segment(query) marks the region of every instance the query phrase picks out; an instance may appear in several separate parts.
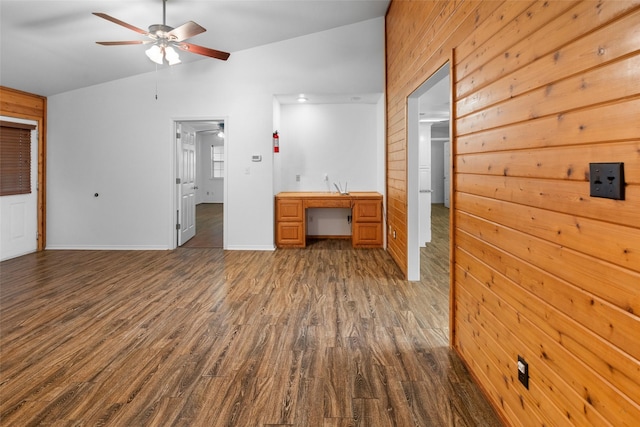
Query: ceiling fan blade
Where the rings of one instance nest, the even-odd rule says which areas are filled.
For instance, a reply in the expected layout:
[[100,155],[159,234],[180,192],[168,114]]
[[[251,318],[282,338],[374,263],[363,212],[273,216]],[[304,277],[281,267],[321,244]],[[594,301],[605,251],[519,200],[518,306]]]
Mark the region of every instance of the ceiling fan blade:
[[185,51],[202,55],[222,60],[227,60],[230,55],[230,53],[220,51],[196,45],[189,43],[181,42],[183,43],[176,43],[175,45],[182,50]]
[[104,13],[94,12],[93,14],[104,19],[112,22],[139,33],[145,35],[149,35],[148,31],[138,28],[132,25],[110,16]]
[[111,41],[95,42],[98,44],[106,46],[121,45],[130,45],[145,44],[152,43],[154,42],[150,40],[148,41]]
[[207,30],[201,26],[193,21],[190,21],[172,30],[168,34],[169,38],[172,39],[175,37],[175,41],[179,42],[185,40],[194,36],[202,33]]

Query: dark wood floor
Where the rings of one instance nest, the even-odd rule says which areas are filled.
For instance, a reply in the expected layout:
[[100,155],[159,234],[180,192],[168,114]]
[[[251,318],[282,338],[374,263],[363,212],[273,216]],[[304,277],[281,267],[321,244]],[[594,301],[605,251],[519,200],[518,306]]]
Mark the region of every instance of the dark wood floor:
[[223,248],[223,203],[203,203],[196,206],[196,235],[185,243],[182,248]]
[[423,282],[430,283],[438,283],[444,285],[443,289],[448,293],[449,270],[449,209],[442,204],[432,204],[432,214],[431,218],[432,228],[432,237],[431,242],[427,243],[425,248],[421,248],[421,278]]
[[[434,281],[429,273],[421,283],[406,282],[385,250],[353,250],[343,241],[314,241],[308,248],[264,252],[182,248],[172,251],[44,251],[0,263],[0,424],[8,426],[54,425],[59,426],[337,426],[497,426],[501,424],[448,344],[448,281]],[[439,276],[448,253],[432,254],[436,247],[423,249],[429,256],[423,271]]]

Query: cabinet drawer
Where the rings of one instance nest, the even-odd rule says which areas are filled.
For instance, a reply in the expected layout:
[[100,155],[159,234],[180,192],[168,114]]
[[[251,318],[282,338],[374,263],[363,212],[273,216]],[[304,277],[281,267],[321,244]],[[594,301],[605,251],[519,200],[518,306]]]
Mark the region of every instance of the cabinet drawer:
[[302,222],[278,222],[276,232],[276,245],[280,247],[286,246],[295,247],[303,247],[306,245],[305,230]]
[[353,208],[353,220],[355,223],[362,222],[382,222],[382,204],[380,200],[355,200]]
[[333,197],[328,199],[320,199],[322,198],[314,199],[306,199],[304,202],[304,207],[307,208],[351,208],[351,201],[348,197],[343,199],[341,198]]
[[276,199],[276,219],[278,222],[283,221],[303,221],[304,212],[303,209],[303,203],[301,199]]
[[353,247],[382,247],[383,242],[382,239],[382,223],[378,222],[379,223],[370,222],[372,223],[354,223],[352,231],[353,233],[352,240]]

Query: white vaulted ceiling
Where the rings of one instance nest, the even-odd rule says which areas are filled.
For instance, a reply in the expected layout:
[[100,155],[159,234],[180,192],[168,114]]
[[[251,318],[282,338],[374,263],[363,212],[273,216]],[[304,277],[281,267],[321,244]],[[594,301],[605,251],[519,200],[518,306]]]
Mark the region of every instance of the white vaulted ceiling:
[[[162,0],[0,0],[0,85],[41,95],[47,96],[155,70],[156,65],[145,56],[145,45],[117,46],[100,46],[95,41],[144,40],[144,36],[95,16],[91,12],[102,12],[144,30],[150,25],[162,23]],[[195,44],[232,53],[229,61],[233,61],[233,52],[383,16],[386,12],[390,0],[256,0],[252,1],[182,0],[168,0],[166,7],[166,24],[175,27],[192,20],[208,30],[187,41]],[[195,61],[221,61],[186,52],[179,52],[183,63]]]

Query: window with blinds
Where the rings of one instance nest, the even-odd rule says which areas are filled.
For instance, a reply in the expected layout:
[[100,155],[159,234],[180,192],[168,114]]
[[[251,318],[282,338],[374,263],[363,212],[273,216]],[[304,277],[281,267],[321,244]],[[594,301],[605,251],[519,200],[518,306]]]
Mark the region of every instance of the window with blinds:
[[31,193],[31,132],[36,127],[32,125],[2,121],[0,121],[0,196],[23,194],[27,194]]
[[220,145],[211,145],[211,171],[210,178],[224,178],[224,146]]

